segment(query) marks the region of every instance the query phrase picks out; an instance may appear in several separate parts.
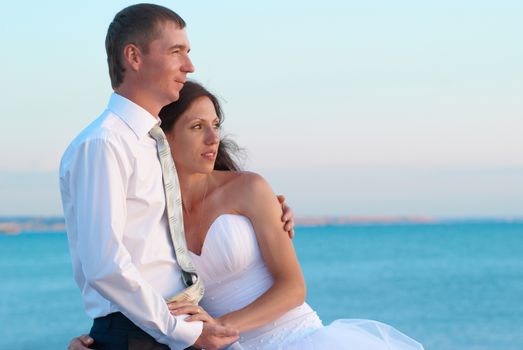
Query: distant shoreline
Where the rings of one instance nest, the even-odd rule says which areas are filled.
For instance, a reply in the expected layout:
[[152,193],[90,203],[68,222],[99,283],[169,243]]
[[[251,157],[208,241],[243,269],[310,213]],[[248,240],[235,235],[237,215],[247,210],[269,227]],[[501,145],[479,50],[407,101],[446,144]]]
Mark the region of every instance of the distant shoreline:
[[38,217],[20,216],[18,217],[0,217],[0,234],[9,235],[16,235],[25,232],[44,232],[48,233],[55,232],[65,232],[65,222],[63,217]]
[[[398,225],[421,224],[444,224],[467,223],[523,223],[523,217],[494,217],[472,218],[439,218],[420,216],[305,216],[296,218],[295,223],[297,227],[347,226],[354,225]],[[20,216],[11,216],[9,217],[0,217],[0,235],[17,235],[25,232],[38,233],[65,233],[65,223],[63,217],[42,217]]]

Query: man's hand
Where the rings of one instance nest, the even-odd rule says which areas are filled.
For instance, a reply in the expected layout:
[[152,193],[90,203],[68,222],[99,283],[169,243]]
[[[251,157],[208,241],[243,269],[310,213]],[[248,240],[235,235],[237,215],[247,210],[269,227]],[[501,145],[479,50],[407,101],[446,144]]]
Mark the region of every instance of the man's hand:
[[69,350],[85,350],[90,349],[89,346],[93,344],[94,340],[94,339],[89,336],[85,334],[80,336],[79,336],[72,339],[69,344],[68,349]]
[[181,315],[190,315],[184,320],[187,322],[196,321],[200,321],[210,323],[217,323],[217,321],[204,310],[201,306],[192,304],[193,303],[183,301],[183,302],[176,301],[174,302],[168,303],[168,307],[172,315],[176,316]]
[[294,237],[294,214],[292,210],[285,202],[285,196],[281,195],[277,195],[278,200],[282,206],[282,210],[283,214],[281,219],[284,224],[284,230],[289,233],[288,234],[291,239]]
[[239,338],[239,332],[235,329],[225,325],[220,324],[213,318],[201,307],[188,302],[172,302],[167,305],[172,315],[189,315],[184,321],[203,321],[203,330],[193,347],[201,349],[212,350],[221,348],[231,344]]
[[239,339],[239,332],[233,328],[216,324],[209,323],[203,322],[203,330],[200,336],[197,340],[193,346],[200,349],[211,350],[216,350],[224,347],[231,344]]

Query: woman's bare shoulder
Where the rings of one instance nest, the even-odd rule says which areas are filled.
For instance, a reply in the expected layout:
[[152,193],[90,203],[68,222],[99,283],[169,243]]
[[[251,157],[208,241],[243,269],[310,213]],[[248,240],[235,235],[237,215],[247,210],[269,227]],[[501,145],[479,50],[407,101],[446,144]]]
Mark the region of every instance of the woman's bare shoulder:
[[261,195],[268,194],[272,194],[272,190],[266,180],[260,175],[256,173],[247,171],[215,171],[215,176],[220,185],[219,185],[221,194],[226,196],[240,207],[246,209],[246,207],[250,207],[257,202]]
[[265,181],[262,176],[256,173],[248,171],[233,171],[213,170],[213,177],[219,182],[221,186],[229,185],[230,184],[236,187],[245,186],[249,187],[255,185],[259,182],[263,182]]
[[235,174],[231,176],[231,184],[234,189],[238,191],[245,192],[256,192],[271,189],[268,183],[261,175],[254,172],[246,171],[242,171],[240,172],[234,172]]

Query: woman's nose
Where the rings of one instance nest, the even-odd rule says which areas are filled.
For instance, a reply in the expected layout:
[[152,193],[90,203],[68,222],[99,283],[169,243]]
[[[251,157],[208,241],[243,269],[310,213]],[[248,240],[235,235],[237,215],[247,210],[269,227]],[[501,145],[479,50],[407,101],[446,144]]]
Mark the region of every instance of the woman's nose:
[[209,127],[206,134],[206,143],[209,144],[214,144],[218,142],[219,142],[219,133],[217,129],[213,126],[211,127]]

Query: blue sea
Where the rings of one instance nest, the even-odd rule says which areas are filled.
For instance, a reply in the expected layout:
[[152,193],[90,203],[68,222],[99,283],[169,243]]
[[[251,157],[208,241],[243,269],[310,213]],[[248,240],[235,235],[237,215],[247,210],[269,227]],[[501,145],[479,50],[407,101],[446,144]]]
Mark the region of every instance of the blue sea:
[[[358,225],[298,228],[295,244],[308,286],[308,300],[326,324],[337,318],[365,318],[378,320],[390,324],[423,343],[427,350],[483,350],[523,350],[523,223],[449,223],[444,224],[372,225]],[[0,349],[65,349],[71,337],[89,331],[90,321],[84,314],[80,296],[72,276],[66,236],[62,233],[27,233],[14,236],[0,235]]]

